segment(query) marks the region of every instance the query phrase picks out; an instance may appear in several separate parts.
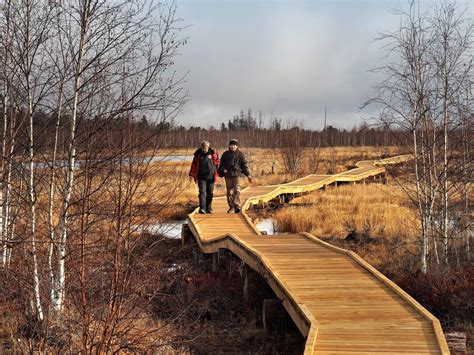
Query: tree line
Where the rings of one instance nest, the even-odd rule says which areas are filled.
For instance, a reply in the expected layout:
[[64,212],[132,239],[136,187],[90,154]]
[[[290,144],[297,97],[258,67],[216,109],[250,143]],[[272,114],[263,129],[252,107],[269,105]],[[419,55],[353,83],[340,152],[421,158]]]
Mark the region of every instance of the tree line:
[[409,143],[409,139],[403,131],[394,132],[386,128],[370,125],[366,123],[360,125],[349,130],[337,128],[330,125],[322,130],[305,129],[296,123],[283,124],[281,119],[274,118],[270,127],[239,125],[230,124],[230,128],[221,126],[221,129],[213,128],[191,127],[177,126],[168,128],[163,138],[163,144],[168,147],[181,148],[186,148],[198,146],[200,141],[209,140],[215,147],[225,147],[230,139],[235,138],[242,142],[246,147],[271,148],[285,148],[293,146],[296,138],[300,147],[323,147],[346,146],[375,146],[379,147],[390,146],[403,146]]
[[[254,116],[235,116],[233,120],[229,120],[228,125],[223,123],[220,129],[214,127],[206,128],[193,126],[189,127],[176,124],[171,120],[151,119],[144,115],[139,118],[132,115],[125,116],[118,115],[112,119],[98,116],[92,118],[80,112],[76,128],[81,132],[108,131],[110,135],[119,134],[122,123],[126,119],[137,135],[143,137],[141,146],[144,150],[158,146],[170,148],[191,148],[199,145],[202,140],[209,140],[214,146],[225,147],[231,138],[238,138],[246,147],[273,148],[283,148],[292,146],[297,138],[301,147],[365,146],[374,146],[379,147],[409,145],[410,137],[402,130],[395,132],[387,127],[373,124],[363,123],[351,129],[343,129],[334,127],[330,125],[321,130],[305,129],[295,121],[285,122],[279,118],[273,118],[268,126],[261,124],[255,124],[256,120]],[[46,154],[51,150],[53,140],[57,140],[58,154],[65,154],[70,131],[62,125],[58,126],[57,138],[55,133],[56,117],[55,112],[48,112],[38,109],[33,115],[33,131],[36,151]],[[18,131],[16,152],[20,151],[27,143],[28,137],[20,134],[26,130],[20,127],[25,124],[24,120],[15,119]],[[22,118],[25,114],[23,110],[16,111],[10,107],[9,116]],[[77,145],[80,153],[84,152],[83,141],[78,141]],[[108,147],[119,140],[113,138],[107,143]],[[69,113],[64,112],[65,122],[70,118]],[[4,124],[0,123],[0,131]]]

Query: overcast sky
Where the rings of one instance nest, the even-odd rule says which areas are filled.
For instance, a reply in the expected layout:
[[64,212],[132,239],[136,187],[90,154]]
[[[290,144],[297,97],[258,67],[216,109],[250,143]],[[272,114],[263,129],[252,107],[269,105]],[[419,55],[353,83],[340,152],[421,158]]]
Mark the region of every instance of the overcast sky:
[[376,113],[366,110],[360,112],[359,107],[371,93],[371,87],[377,80],[377,76],[367,71],[382,61],[384,54],[381,43],[373,40],[382,32],[396,29],[400,19],[391,11],[407,3],[403,0],[178,0],[178,14],[189,27],[182,33],[190,38],[177,61],[176,69],[180,74],[189,71],[186,87],[191,98],[176,122],[184,125],[219,126],[222,121],[226,122],[242,109],[252,108],[255,112],[262,111],[264,119],[268,121],[271,115],[289,119],[299,119],[306,128],[322,129],[325,104],[328,111],[328,123],[340,127],[350,128]]

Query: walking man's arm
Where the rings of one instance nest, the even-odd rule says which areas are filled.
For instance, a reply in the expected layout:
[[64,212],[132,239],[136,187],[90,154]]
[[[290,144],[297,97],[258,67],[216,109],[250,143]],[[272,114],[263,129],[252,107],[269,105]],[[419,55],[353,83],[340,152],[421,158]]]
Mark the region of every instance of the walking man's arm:
[[242,158],[240,162],[240,168],[242,172],[247,178],[250,184],[253,180],[250,174],[247,161],[244,154],[242,152]]

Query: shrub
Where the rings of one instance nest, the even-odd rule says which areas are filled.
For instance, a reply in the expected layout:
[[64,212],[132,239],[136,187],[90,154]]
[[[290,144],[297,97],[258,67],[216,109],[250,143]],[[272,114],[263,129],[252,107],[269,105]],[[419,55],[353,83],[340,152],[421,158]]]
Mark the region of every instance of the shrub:
[[473,295],[474,285],[474,266],[467,266],[459,268],[448,270],[444,272],[428,273],[406,274],[393,278],[396,283],[433,313],[448,328],[456,327],[461,323],[473,324],[474,318],[474,299]]

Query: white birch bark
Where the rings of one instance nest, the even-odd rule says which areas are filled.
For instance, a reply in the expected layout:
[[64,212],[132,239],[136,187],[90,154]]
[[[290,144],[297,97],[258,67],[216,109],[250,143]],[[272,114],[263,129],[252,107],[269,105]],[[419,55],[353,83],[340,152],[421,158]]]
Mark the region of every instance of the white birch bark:
[[80,91],[83,60],[86,38],[88,30],[90,9],[92,4],[89,0],[82,1],[81,18],[81,27],[79,45],[77,52],[77,60],[74,75],[74,82],[70,131],[70,138],[68,150],[68,160],[66,176],[66,182],[63,194],[60,217],[60,236],[57,244],[58,248],[58,266],[57,279],[54,287],[52,304],[53,308],[57,314],[61,314],[65,292],[65,270],[66,246],[68,234],[68,221],[69,209],[74,180],[76,152],[76,124],[78,112],[78,106]]
[[448,179],[448,137],[449,115],[449,85],[447,67],[447,60],[446,56],[447,50],[447,43],[445,43],[444,52],[445,56],[444,61],[444,96],[443,100],[444,104],[443,121],[443,137],[444,139],[443,156],[443,228],[442,241],[443,239],[444,262],[446,266],[449,265],[448,242],[449,212],[448,214],[449,202]]
[[35,304],[38,320],[43,321],[44,317],[41,300],[40,289],[40,281],[37,258],[36,239],[36,198],[35,189],[34,170],[35,172],[34,163],[34,142],[33,107],[31,89],[27,83],[29,89],[28,96],[28,114],[29,136],[29,158],[28,187],[30,211],[30,227],[31,249],[33,268],[33,283]]
[[8,116],[10,101],[10,95],[9,60],[10,56],[9,52],[10,38],[10,0],[5,1],[3,10],[4,16],[4,22],[2,30],[3,54],[3,123],[1,161],[0,175],[2,176],[2,180],[0,183],[0,237],[2,241],[2,264],[4,268],[8,263],[7,259],[8,249],[8,209],[5,210],[7,198],[4,198],[4,194],[7,193],[9,187],[4,185],[5,168],[7,141]]
[[51,303],[55,298],[55,276],[53,262],[53,255],[55,244],[55,230],[53,220],[54,201],[55,195],[56,173],[56,165],[55,167],[58,144],[59,131],[62,113],[63,99],[63,88],[64,83],[62,80],[60,87],[58,100],[58,104],[55,128],[53,152],[51,166],[51,173],[49,189],[49,203],[48,214],[49,236],[50,240],[48,248],[48,263],[50,283],[50,293]]

